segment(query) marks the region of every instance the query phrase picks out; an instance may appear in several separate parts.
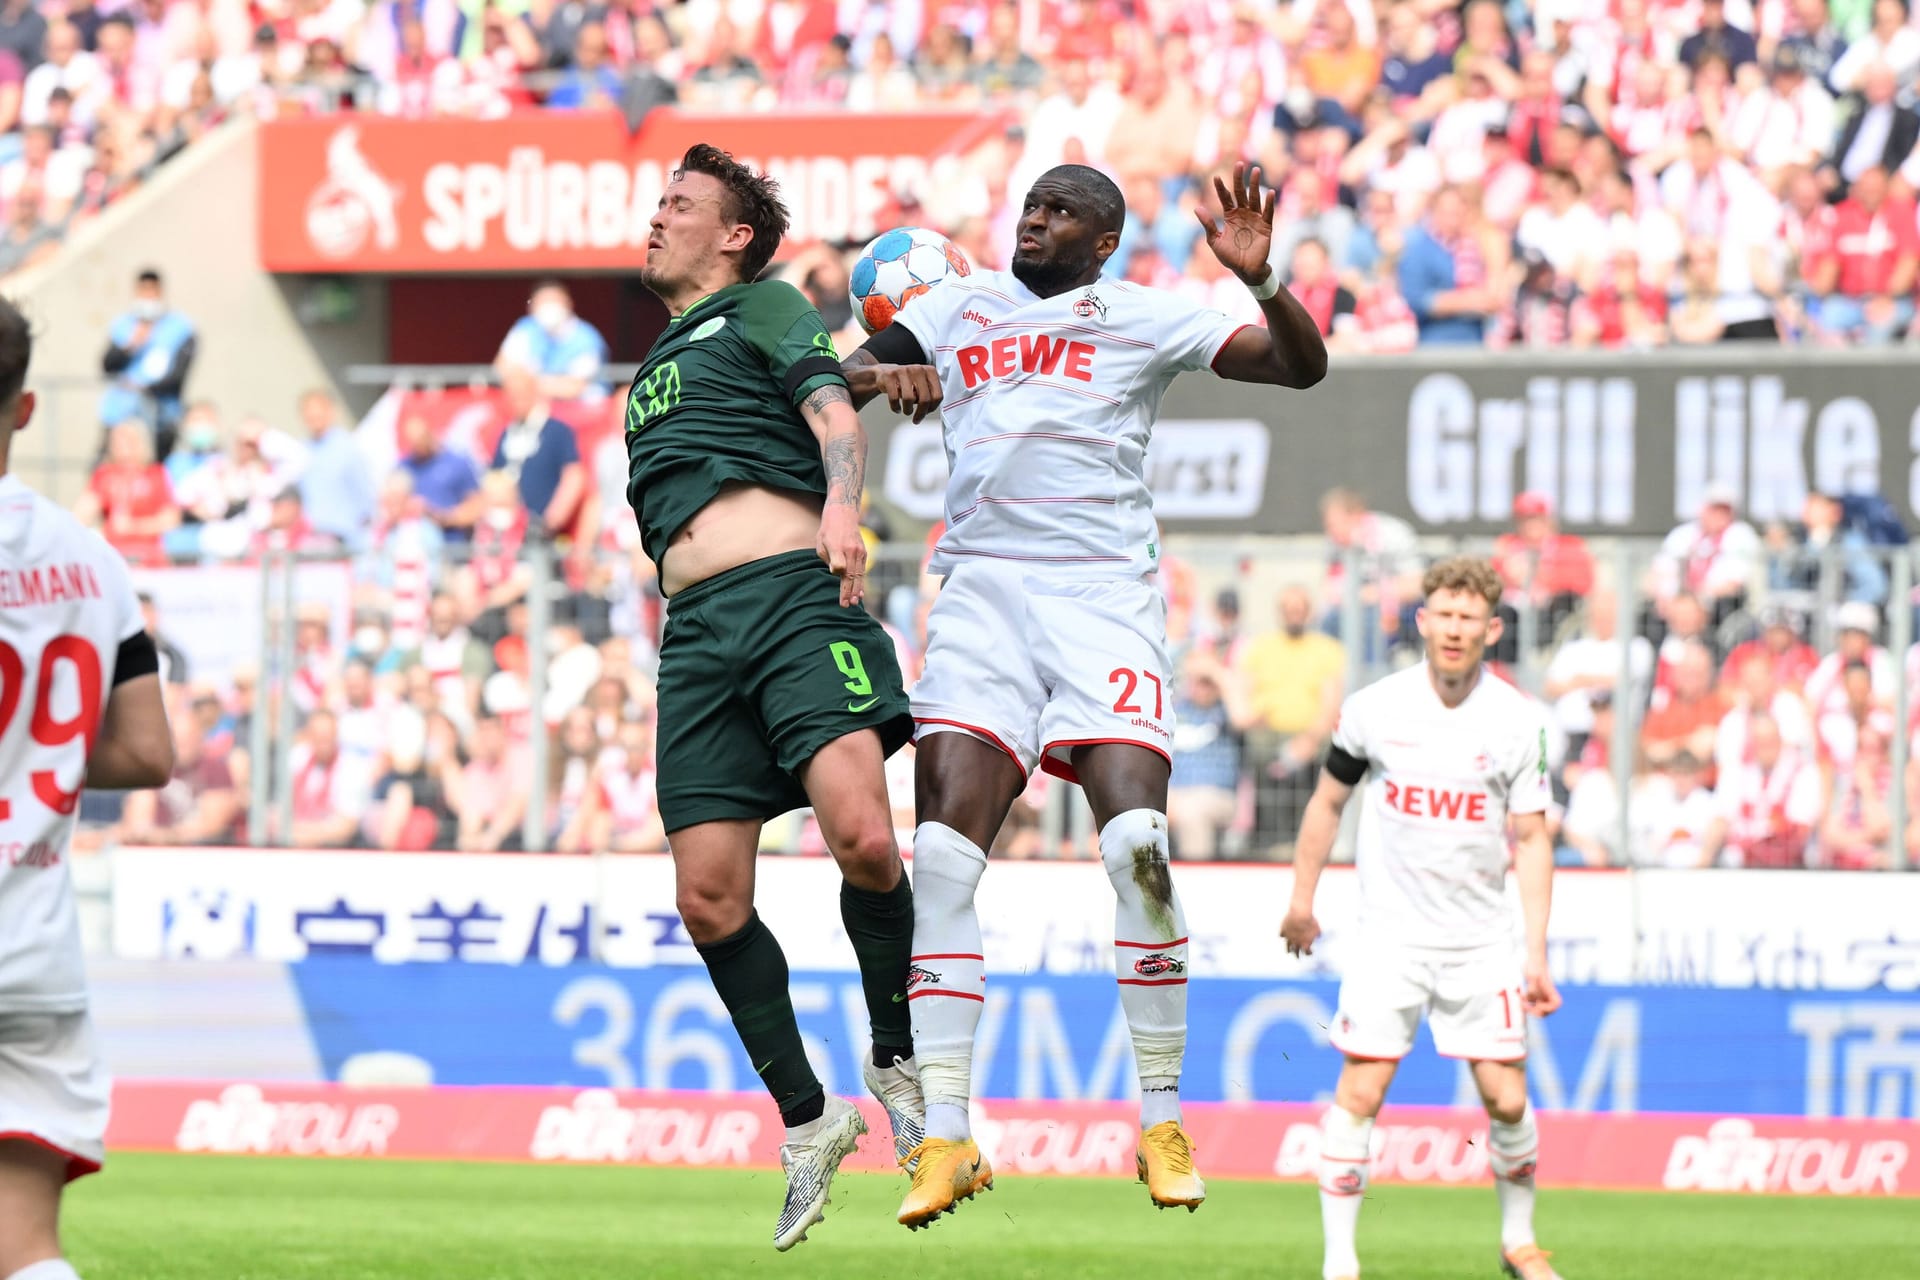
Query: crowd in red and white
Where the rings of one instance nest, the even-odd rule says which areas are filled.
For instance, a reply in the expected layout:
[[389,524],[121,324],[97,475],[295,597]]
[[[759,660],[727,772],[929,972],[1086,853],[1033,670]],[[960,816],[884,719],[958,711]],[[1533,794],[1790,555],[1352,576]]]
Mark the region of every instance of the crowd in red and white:
[[966,156],[961,179],[895,193],[890,217],[942,226],[983,264],[1004,260],[1021,195],[1034,175],[1064,160],[1103,166],[1124,185],[1133,212],[1113,272],[1259,315],[1194,238],[1212,175],[1239,160],[1257,163],[1281,191],[1276,267],[1296,286],[1339,350],[1393,351],[1417,344],[1640,347],[1774,338],[1834,345],[1896,341],[1912,324],[1920,243],[1914,190],[1920,186],[1920,33],[1906,0],[1284,0],[726,0],[590,5],[514,0],[474,8],[452,0],[138,0],[118,7],[47,0],[0,12],[0,270],[43,259],[65,228],[122,195],[142,173],[229,117],[357,111],[489,119],[527,110],[622,109],[633,121],[663,102],[704,110],[999,111],[1007,124]]

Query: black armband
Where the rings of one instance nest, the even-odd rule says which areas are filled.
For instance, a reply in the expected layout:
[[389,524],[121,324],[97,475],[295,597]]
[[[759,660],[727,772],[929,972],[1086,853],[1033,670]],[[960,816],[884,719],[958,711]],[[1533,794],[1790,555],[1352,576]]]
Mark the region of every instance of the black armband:
[[125,639],[118,648],[114,667],[113,684],[114,688],[137,677],[159,674],[159,656],[152,636],[143,629]]
[[844,387],[846,383],[845,373],[838,361],[826,356],[815,355],[801,358],[788,369],[784,381],[784,391],[790,400],[798,398],[801,388],[811,380],[829,375]]
[[1329,749],[1324,766],[1326,772],[1343,784],[1350,787],[1357,785],[1364,777],[1370,764],[1366,759],[1352,755],[1337,745],[1333,745]]
[[891,364],[920,365],[930,363],[915,334],[903,324],[897,322],[889,325],[871,337],[862,348],[882,363]]

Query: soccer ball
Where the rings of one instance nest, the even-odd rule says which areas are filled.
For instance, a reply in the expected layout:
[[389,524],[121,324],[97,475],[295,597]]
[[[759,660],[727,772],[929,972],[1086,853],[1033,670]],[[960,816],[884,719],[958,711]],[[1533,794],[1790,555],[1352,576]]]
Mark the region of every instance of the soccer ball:
[[854,313],[866,333],[873,334],[887,327],[903,305],[952,276],[968,276],[972,270],[964,254],[945,236],[929,229],[910,227],[886,231],[866,246],[851,271],[850,292]]

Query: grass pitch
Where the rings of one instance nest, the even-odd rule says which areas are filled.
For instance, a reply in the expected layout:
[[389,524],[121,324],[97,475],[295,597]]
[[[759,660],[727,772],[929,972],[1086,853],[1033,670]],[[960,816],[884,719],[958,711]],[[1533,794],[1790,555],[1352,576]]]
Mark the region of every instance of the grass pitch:
[[[1283,1277],[1318,1280],[1320,1252],[1317,1192],[1312,1185],[1216,1181],[1199,1213],[1155,1212],[1138,1184],[1110,1180],[1010,1178],[927,1231],[912,1234],[892,1222],[905,1177],[843,1175],[826,1221],[789,1255],[770,1248],[783,1182],[773,1172],[127,1155],[69,1191],[64,1232],[69,1256],[87,1280],[705,1280],[736,1276],[995,1280],[1018,1277]],[[1540,1235],[1568,1280],[1920,1280],[1920,1205],[1906,1201],[1579,1192],[1547,1189],[1540,1195]],[[1497,1219],[1491,1186],[1454,1189],[1377,1187],[1363,1206],[1360,1247],[1369,1280],[1448,1280],[1497,1276]]]

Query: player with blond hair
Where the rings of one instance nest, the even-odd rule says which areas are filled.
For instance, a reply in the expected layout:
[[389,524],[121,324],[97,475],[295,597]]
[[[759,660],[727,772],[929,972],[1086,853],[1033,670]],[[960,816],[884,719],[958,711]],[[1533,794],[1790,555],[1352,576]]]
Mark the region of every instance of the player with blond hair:
[[[1313,914],[1315,891],[1348,801],[1365,780],[1356,857],[1361,916],[1328,1039],[1347,1059],[1322,1124],[1321,1189],[1325,1280],[1354,1280],[1361,1274],[1354,1245],[1375,1116],[1424,1015],[1440,1054],[1467,1061],[1490,1118],[1489,1151],[1501,1213],[1502,1268],[1521,1280],[1558,1280],[1533,1230],[1534,1179],[1539,1143],[1525,1075],[1527,1017],[1551,1014],[1562,1003],[1548,970],[1546,943],[1554,854],[1545,816],[1549,801],[1546,708],[1487,670],[1484,653],[1501,636],[1499,577],[1483,560],[1456,557],[1427,570],[1417,622],[1427,659],[1356,692],[1344,702],[1323,773],[1304,815],[1296,847],[1292,901],[1279,930],[1290,954],[1310,954],[1321,929]],[[1518,882],[1525,945],[1516,956],[1516,928],[1505,892],[1509,822],[1517,839],[1511,859]]]
[[89,1020],[82,949],[67,856],[82,788],[161,787],[172,775],[174,752],[163,699],[158,657],[123,560],[102,538],[8,472],[12,441],[34,415],[35,395],[24,387],[33,342],[28,323],[12,304],[0,299],[0,844],[9,852],[0,861],[0,1276],[10,1280],[78,1280],[61,1254],[57,1226],[64,1184],[102,1167],[110,1085]]

